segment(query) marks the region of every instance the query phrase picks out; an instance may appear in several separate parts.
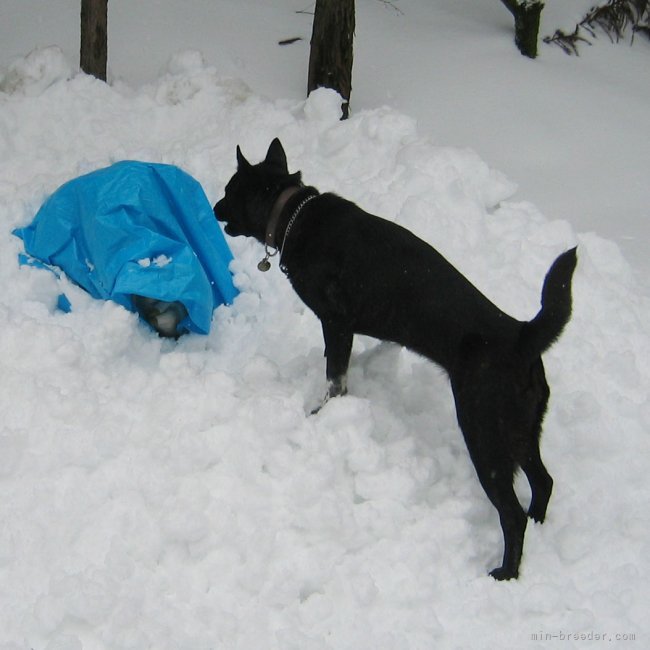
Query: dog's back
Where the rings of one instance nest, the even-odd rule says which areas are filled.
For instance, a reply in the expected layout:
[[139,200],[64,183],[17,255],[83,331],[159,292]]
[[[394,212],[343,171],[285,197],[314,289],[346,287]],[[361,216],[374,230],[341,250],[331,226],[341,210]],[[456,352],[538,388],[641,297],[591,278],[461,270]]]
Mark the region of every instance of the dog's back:
[[461,347],[470,339],[511,347],[523,324],[498,308],[434,248],[408,230],[394,223],[367,213],[351,202],[332,194],[322,194],[312,203],[294,231],[283,258],[294,287],[301,297],[319,316],[345,318],[357,333],[395,342],[424,355],[452,372]]

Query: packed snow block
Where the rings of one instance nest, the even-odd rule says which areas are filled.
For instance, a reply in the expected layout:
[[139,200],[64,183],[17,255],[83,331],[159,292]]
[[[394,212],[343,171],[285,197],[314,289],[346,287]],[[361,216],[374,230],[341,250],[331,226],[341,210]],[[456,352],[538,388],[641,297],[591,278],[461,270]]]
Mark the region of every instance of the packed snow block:
[[114,301],[132,311],[138,311],[154,326],[143,310],[174,306],[174,315],[181,314],[176,334],[189,331],[205,334],[209,332],[214,309],[221,304],[230,304],[238,292],[228,268],[232,255],[201,185],[193,178],[179,168],[169,165],[131,161],[123,161],[67,182],[47,199],[29,226],[13,232],[23,240],[27,254],[47,265],[60,268],[72,280],[96,298]]

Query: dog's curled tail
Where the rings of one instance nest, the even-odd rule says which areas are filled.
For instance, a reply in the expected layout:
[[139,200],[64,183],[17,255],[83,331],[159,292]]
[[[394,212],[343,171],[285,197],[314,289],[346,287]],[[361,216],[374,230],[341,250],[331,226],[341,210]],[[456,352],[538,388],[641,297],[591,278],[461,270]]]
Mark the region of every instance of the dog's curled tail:
[[542,306],[537,315],[530,321],[523,324],[519,341],[520,350],[527,356],[536,357],[540,355],[557,340],[570,318],[572,309],[572,302],[571,285],[573,273],[577,262],[576,248],[575,247],[562,254],[554,261],[545,278],[542,290],[541,302]]

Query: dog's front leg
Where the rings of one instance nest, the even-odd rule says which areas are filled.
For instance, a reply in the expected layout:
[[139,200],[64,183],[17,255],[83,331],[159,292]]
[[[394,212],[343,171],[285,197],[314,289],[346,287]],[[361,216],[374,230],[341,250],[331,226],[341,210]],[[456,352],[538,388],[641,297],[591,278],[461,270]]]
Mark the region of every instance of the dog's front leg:
[[[353,339],[353,331],[340,321],[322,318],[321,322],[325,346],[326,368],[326,376],[328,384],[327,392],[321,406],[325,404],[330,398],[347,394],[347,374]],[[312,412],[318,412],[319,408]]]

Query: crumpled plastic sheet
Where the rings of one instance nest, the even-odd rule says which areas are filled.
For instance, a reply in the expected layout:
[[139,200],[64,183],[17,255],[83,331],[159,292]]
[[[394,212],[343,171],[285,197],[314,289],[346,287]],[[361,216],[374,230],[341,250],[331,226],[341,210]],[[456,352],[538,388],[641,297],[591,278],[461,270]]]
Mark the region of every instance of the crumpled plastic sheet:
[[188,314],[179,328],[205,334],[209,333],[214,309],[222,304],[230,304],[238,293],[228,268],[232,255],[202,187],[194,178],[175,166],[134,161],[122,161],[72,180],[64,184],[47,199],[29,226],[13,231],[23,240],[26,253],[45,265],[58,268],[95,298],[114,301],[135,312],[132,296],[137,295],[167,302],[181,302]]

